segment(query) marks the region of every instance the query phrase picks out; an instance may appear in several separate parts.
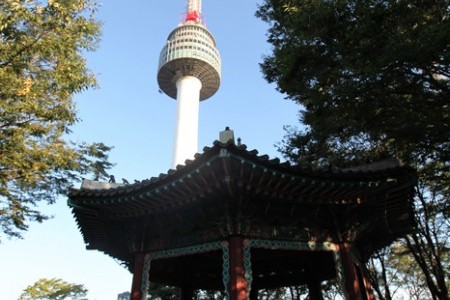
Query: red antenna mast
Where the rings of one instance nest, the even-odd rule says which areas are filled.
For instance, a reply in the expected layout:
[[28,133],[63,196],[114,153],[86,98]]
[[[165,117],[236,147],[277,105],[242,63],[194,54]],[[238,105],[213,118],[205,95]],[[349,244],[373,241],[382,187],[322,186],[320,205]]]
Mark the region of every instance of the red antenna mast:
[[201,20],[201,4],[202,0],[188,0],[187,3],[187,9],[186,13],[185,22],[190,21],[197,22],[198,24]]

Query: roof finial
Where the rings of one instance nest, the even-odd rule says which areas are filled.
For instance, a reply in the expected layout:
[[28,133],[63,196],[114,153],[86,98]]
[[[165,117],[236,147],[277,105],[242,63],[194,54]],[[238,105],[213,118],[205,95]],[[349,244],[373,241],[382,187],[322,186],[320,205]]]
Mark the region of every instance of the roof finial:
[[235,144],[234,135],[234,134],[233,130],[229,129],[231,128],[227,126],[224,131],[220,132],[219,135],[219,142],[223,143],[224,144],[228,143]]

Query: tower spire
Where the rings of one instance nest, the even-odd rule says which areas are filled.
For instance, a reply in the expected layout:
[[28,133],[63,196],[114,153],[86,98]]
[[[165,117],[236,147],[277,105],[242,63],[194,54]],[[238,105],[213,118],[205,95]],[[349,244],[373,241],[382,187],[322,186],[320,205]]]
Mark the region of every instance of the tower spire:
[[189,21],[200,22],[201,16],[201,10],[202,0],[188,0],[187,3],[187,8],[185,22]]
[[174,29],[167,38],[167,42],[161,51],[157,76],[160,89],[168,96],[177,100],[177,116],[172,167],[173,168],[180,164],[184,164],[186,159],[192,159],[198,149],[198,125],[199,103],[215,94],[219,87],[221,79],[221,61],[214,37],[201,22],[201,8],[202,0],[187,0],[187,6],[185,22]]

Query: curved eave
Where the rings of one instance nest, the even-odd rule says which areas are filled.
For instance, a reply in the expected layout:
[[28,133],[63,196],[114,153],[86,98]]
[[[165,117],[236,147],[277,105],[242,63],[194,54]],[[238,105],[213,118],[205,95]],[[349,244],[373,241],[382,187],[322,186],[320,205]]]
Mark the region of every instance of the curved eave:
[[[392,189],[401,189],[400,195],[405,194],[401,186],[410,190],[415,181],[415,175],[412,169],[405,167],[396,167],[377,171],[315,172],[308,172],[294,167],[287,163],[282,163],[277,159],[269,159],[267,155],[259,156],[257,150],[247,151],[244,146],[236,146],[232,144],[222,144],[216,141],[212,148],[205,148],[203,154],[197,154],[194,161],[186,161],[186,166],[178,166],[176,170],[170,170],[165,174],[141,182],[108,189],[72,189],[69,193],[69,205],[73,207],[82,207],[95,210],[99,207],[104,212],[116,217],[128,217],[156,213],[192,202],[199,198],[206,197],[208,190],[216,189],[218,185],[228,185],[225,181],[233,181],[238,185],[244,185],[248,188],[257,190],[264,188],[265,193],[269,192],[277,198],[303,201],[313,201],[317,204],[327,204],[334,205],[350,203],[356,201],[364,201],[368,204],[380,194]],[[259,177],[256,182],[255,176]]]

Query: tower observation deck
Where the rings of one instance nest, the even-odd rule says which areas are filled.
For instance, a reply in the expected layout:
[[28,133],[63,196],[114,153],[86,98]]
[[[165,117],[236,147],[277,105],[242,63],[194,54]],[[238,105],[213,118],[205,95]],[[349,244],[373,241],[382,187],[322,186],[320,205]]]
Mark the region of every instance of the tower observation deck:
[[201,19],[201,0],[188,0],[185,20],[169,34],[167,41],[160,54],[157,79],[160,88],[164,93],[178,102],[177,113],[177,119],[172,167],[183,163],[187,159],[192,158],[197,151],[198,143],[198,120],[199,102],[207,99],[214,95],[219,87],[221,79],[221,61],[214,37],[205,27]]
[[181,77],[186,76],[193,76],[201,80],[202,86],[200,93],[200,100],[205,100],[214,95],[218,89],[220,84],[221,62],[220,55],[217,49],[214,38],[210,32],[202,25],[188,21],[178,27],[171,32],[168,37],[167,43],[163,48],[160,55],[158,75],[158,83],[161,90],[171,98],[176,99],[177,95],[176,81]]

